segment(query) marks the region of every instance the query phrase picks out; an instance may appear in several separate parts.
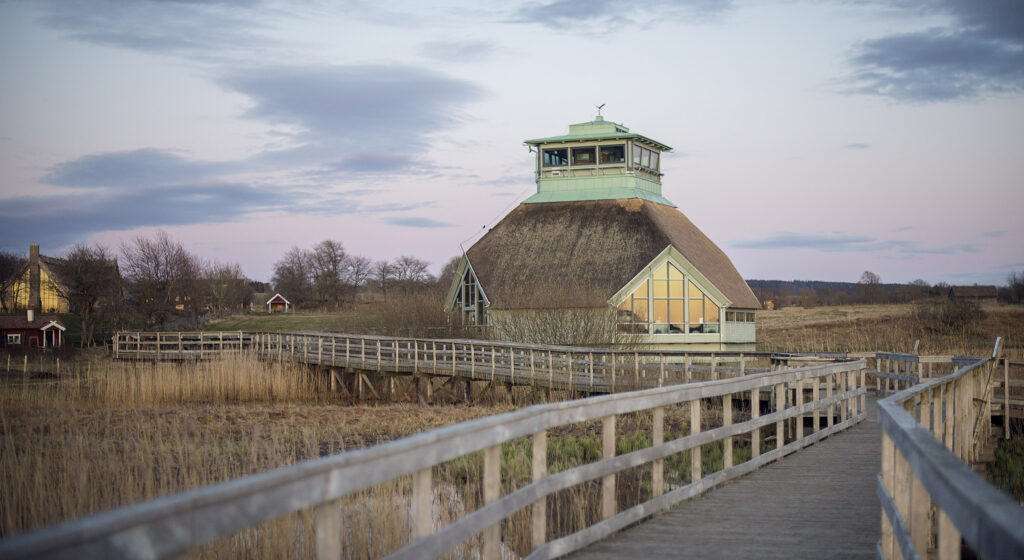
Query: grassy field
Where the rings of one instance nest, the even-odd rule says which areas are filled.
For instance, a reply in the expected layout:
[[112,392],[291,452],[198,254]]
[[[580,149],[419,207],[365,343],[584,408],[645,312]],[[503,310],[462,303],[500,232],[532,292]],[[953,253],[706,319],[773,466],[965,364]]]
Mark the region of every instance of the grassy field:
[[943,325],[933,321],[931,309],[909,304],[801,308],[789,307],[779,310],[764,310],[757,313],[758,348],[767,351],[883,351],[910,352],[916,340],[920,340],[919,352],[923,354],[945,354],[990,355],[996,336],[1002,336],[1004,353],[1014,359],[1024,359],[1024,305],[988,305],[981,308],[981,315],[961,324]]
[[[345,450],[373,445],[422,431],[514,409],[501,398],[489,404],[421,406],[411,403],[355,405],[325,390],[326,378],[298,365],[263,363],[242,354],[222,361],[187,365],[115,363],[91,354],[80,354],[78,359],[55,369],[56,361],[39,360],[36,373],[0,375],[0,538],[114,507],[246,475]],[[960,329],[928,327],[915,305],[790,308],[758,312],[760,347],[778,350],[909,350],[918,338],[924,353],[988,353],[996,335],[1006,336],[1009,355],[1020,359],[1024,307],[995,306],[984,308],[984,316]],[[408,542],[409,480],[398,480],[347,499],[345,517],[358,557],[384,555]],[[240,556],[258,558],[312,556],[312,514],[305,510],[198,549],[192,557]],[[365,307],[337,314],[244,315],[210,323],[210,330],[328,330],[342,332],[379,332],[394,317]],[[434,468],[441,525],[482,503],[479,453]],[[554,430],[549,436],[549,465],[554,472],[596,460],[600,454],[599,423],[591,422]],[[598,520],[597,504],[585,498],[596,490],[592,483],[561,492],[549,500],[549,538],[565,534]],[[525,439],[503,445],[503,486],[507,493],[530,481],[531,450]],[[650,496],[649,466],[640,466],[618,477],[619,508],[634,506]],[[626,414],[619,419],[619,453],[650,446],[650,416]],[[505,523],[505,540],[514,552],[527,552],[528,518],[524,512]],[[689,480],[689,456],[685,453],[666,458],[666,478],[675,485]],[[688,433],[687,409],[669,410],[666,419],[666,438]],[[722,448],[719,442],[703,449],[704,473],[721,469]],[[1013,486],[1020,460],[1011,457],[999,466]],[[737,437],[734,452],[738,461],[750,456],[749,442]],[[705,410],[705,426],[719,425],[718,410]],[[475,541],[453,555],[471,555]],[[765,451],[775,444],[764,437]]]

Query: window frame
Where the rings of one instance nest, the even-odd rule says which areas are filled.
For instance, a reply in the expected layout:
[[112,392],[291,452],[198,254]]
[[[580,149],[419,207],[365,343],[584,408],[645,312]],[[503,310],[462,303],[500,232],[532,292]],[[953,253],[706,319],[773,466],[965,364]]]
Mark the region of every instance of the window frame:
[[[542,148],[541,155],[541,163],[543,168],[564,167],[569,167],[570,149],[567,147],[562,147],[560,148]],[[565,163],[547,163],[547,156],[549,152],[555,152],[557,151],[561,151],[565,152],[565,157],[564,159]]]
[[5,344],[8,345],[22,345],[22,333],[6,333]]

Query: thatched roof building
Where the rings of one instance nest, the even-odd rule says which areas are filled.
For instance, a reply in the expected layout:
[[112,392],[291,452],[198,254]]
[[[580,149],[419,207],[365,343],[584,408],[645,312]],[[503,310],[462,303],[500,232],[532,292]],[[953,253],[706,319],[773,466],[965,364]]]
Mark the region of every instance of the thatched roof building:
[[536,148],[538,192],[507,215],[467,251],[449,293],[449,303],[467,323],[488,324],[498,315],[536,310],[618,308],[618,331],[652,347],[691,343],[709,349],[752,349],[754,341],[753,311],[761,305],[727,256],[661,193],[660,153],[672,148],[599,118],[593,122],[570,126],[570,135],[527,141]]

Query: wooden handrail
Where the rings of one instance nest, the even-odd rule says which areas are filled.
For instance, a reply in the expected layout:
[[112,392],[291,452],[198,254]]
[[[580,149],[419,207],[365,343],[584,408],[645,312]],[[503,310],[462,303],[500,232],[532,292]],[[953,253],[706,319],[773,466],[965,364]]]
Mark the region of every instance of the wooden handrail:
[[[926,557],[933,534],[937,534],[937,558],[960,558],[960,537],[982,557],[996,559],[1024,558],[1024,509],[1007,495],[987,483],[967,465],[977,455],[977,437],[987,438],[987,430],[982,429],[991,414],[988,400],[996,357],[995,351],[992,359],[975,358],[952,374],[916,385],[878,402],[879,422],[883,430],[882,467],[877,487],[883,513],[882,537],[877,550],[882,558],[895,558],[898,551],[903,558]],[[937,522],[933,525],[928,513],[933,505],[937,510]],[[976,406],[976,396],[985,396],[980,407]]]
[[[532,558],[549,558],[575,550],[613,531],[861,421],[865,415],[865,360],[752,374],[738,378],[670,386],[541,405],[431,431],[378,446],[324,458],[95,515],[0,542],[0,556],[7,558],[115,557],[124,558],[163,558],[302,508],[317,506],[317,526],[327,526],[337,516],[335,499],[403,476],[414,475],[413,520],[430,498],[430,468],[469,453],[485,451],[484,472],[485,506],[438,532],[414,521],[415,541],[393,555],[397,558],[439,554],[557,490],[588,480],[603,479],[640,464],[653,463],[675,453],[746,433],[754,434],[774,424],[836,408],[845,420],[818,427],[801,439],[785,442],[780,432],[776,449],[765,454],[753,448],[751,460],[703,477],[698,463],[691,483],[666,493],[654,493],[652,500],[622,512],[610,511],[604,520],[584,530],[549,543],[537,543]],[[504,442],[531,435],[535,444],[548,429],[605,417],[605,430],[610,426],[612,447],[600,461],[537,479],[533,483],[503,498],[485,488],[501,488],[494,476],[494,450]],[[699,411],[704,399],[744,397],[759,403],[762,388],[783,396],[771,413],[702,432],[698,424],[691,435],[621,456],[614,455],[614,416],[682,404]],[[802,404],[787,403],[786,393],[806,380],[823,380],[836,392]],[[316,534],[322,552],[340,549],[339,534]],[[484,550],[494,550],[496,531],[484,531]],[[533,515],[543,515],[543,509],[533,508]]]

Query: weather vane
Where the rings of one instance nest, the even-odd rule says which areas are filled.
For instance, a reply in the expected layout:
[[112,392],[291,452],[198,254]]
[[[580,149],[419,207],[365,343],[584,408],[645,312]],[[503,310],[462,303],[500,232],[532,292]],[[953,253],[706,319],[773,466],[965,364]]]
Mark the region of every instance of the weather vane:
[[602,108],[607,104],[603,103],[599,105],[595,105],[598,111],[598,117],[599,115],[600,117]]

